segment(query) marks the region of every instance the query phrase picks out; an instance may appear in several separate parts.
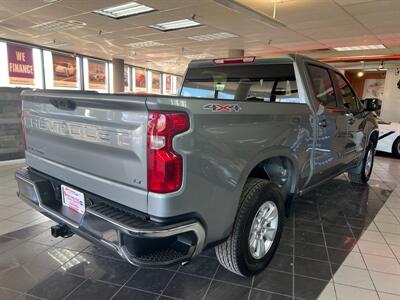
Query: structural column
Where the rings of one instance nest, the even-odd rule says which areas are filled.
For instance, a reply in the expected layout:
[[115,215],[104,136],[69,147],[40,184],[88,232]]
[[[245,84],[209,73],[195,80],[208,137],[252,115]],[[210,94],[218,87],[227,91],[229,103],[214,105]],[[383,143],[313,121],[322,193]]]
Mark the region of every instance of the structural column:
[[231,57],[243,57],[244,55],[244,49],[229,49],[228,52],[228,56]]
[[124,60],[122,59],[114,58],[112,59],[113,71],[113,92],[116,93],[123,93],[124,91]]

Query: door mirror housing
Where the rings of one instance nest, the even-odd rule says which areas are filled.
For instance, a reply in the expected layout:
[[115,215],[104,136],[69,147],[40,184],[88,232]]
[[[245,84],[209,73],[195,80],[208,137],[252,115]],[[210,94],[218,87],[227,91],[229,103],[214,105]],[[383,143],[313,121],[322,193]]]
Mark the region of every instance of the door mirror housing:
[[363,100],[364,107],[366,111],[373,111],[378,112],[381,110],[382,102],[380,99],[376,98],[367,98]]

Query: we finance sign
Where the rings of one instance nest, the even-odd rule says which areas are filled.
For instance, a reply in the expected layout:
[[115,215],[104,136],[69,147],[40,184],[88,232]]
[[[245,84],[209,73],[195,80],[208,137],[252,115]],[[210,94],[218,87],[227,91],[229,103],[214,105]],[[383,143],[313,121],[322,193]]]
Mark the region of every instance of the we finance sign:
[[9,79],[9,83],[11,84],[34,85],[34,73],[33,58],[32,49],[30,48],[20,46],[11,44],[8,44],[7,47],[8,59]]

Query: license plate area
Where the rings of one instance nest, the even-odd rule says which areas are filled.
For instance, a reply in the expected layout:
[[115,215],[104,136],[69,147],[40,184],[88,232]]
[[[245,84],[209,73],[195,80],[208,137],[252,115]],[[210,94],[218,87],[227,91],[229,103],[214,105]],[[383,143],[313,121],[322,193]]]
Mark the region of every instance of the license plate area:
[[86,207],[85,206],[85,198],[84,193],[81,192],[68,186],[62,185],[61,186],[61,191],[62,203],[64,208],[67,208],[78,214],[83,215],[85,212]]

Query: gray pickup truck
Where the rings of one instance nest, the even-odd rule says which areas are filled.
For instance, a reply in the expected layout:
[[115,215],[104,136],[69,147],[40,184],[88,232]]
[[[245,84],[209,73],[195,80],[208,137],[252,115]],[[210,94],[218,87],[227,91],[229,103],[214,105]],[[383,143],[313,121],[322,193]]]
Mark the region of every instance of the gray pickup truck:
[[26,167],[16,173],[20,198],[59,224],[52,227],[52,235],[66,237],[74,233],[112,249],[132,264],[144,266],[156,266],[187,262],[205,249],[214,247],[219,261],[228,270],[246,276],[259,272],[267,266],[278,245],[289,205],[293,198],[346,171],[352,183],[366,183],[371,175],[378,136],[377,123],[372,109],[364,107],[343,75],[330,66],[299,55],[290,55],[282,58],[258,59],[251,57],[193,61],[188,67],[179,96],[145,96],[56,91],[25,91],[22,95],[22,120],[26,149]]

